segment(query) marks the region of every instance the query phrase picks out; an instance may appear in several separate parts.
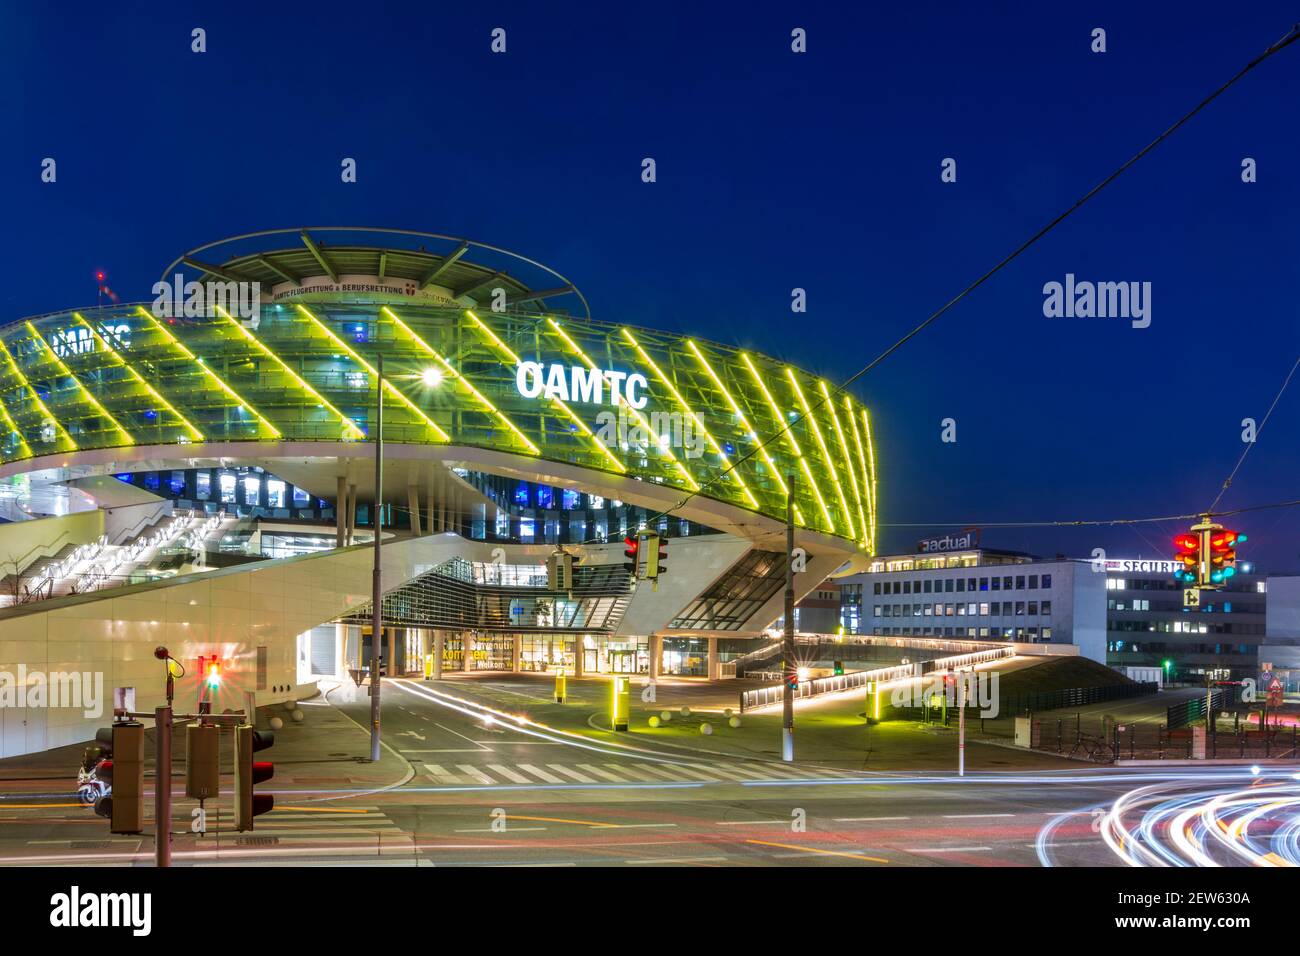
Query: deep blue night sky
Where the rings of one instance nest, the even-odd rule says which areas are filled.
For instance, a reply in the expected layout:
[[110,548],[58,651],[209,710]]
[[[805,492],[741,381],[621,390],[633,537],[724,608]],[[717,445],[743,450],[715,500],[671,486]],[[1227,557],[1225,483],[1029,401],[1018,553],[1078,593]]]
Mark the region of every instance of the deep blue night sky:
[[[71,5],[0,13],[4,135],[0,153],[4,321],[94,301],[97,267],[124,299],[144,299],[166,263],[192,246],[239,232],[314,224],[388,225],[461,235],[518,250],[553,266],[581,286],[597,316],[746,345],[842,381],[1069,204],[1286,31],[1296,17],[1293,4],[1077,4],[936,5],[684,4],[342,4],[315,4]],[[1240,420],[1262,417],[1300,347],[1299,43],[1256,70],[1069,221],[855,386],[876,422],[883,523],[959,523],[1161,515],[1206,508],[1242,449]],[[1237,507],[1300,497],[1300,383],[1292,383],[1222,506]],[[1042,286],[1070,272],[1082,279],[1152,282],[1152,326],[1135,330],[1123,319],[1045,319]],[[1050,554],[1167,557],[1172,524],[1113,529],[985,531],[984,543]],[[1240,555],[1268,570],[1300,570],[1300,509],[1256,513],[1236,523],[1252,537]],[[921,529],[885,527],[885,547],[910,550]],[[808,289],[809,314],[790,314],[790,289]],[[809,53],[790,53],[790,28],[808,29]],[[359,183],[340,183],[340,159],[357,158]],[[489,31],[508,30],[508,54],[489,53]],[[58,159],[58,184],[40,183],[40,161]],[[1090,30],[1107,28],[1108,53],[1090,53]],[[208,30],[208,53],[190,53],[192,27]],[[940,183],[942,158],[958,160],[958,183]],[[1257,159],[1259,182],[1241,183],[1241,160]],[[658,161],[658,183],[640,182],[644,156]],[[958,442],[940,442],[942,418],[956,418]]]

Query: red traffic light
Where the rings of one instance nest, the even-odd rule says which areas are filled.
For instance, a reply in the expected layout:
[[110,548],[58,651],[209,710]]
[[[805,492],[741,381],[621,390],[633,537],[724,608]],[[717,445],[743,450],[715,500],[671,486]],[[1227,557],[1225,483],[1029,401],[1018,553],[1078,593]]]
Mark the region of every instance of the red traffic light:
[[1174,545],[1181,552],[1194,554],[1199,551],[1199,536],[1191,534],[1180,534],[1173,538]]

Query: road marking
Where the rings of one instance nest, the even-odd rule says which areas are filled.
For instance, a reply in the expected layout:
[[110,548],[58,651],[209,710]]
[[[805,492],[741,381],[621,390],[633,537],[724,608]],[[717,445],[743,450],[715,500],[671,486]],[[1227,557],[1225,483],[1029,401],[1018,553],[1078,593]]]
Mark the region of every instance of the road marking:
[[550,783],[564,783],[563,779],[530,764],[516,764],[519,769],[540,778],[544,781]]
[[686,773],[697,773],[706,771],[713,776],[707,776],[703,778],[717,783],[720,779],[727,780],[751,781],[753,777],[742,775],[742,771],[727,769],[717,766],[710,765],[706,766],[696,765],[682,766],[674,768]]
[[623,862],[628,865],[664,865],[682,863],[725,862],[728,858],[724,856],[713,856],[711,857],[690,857],[668,858],[630,859]]
[[911,818],[907,816],[877,816],[874,817],[833,818],[833,822],[867,822],[890,821],[901,821],[910,820]]
[[644,824],[609,824],[604,828],[631,829],[664,828],[675,828],[680,825],[676,823],[648,823]]
[[[459,833],[500,833],[505,831],[490,827],[486,828],[457,829],[452,832]],[[510,833],[540,831],[544,831],[548,829],[547,827],[508,827]]]
[[747,843],[793,850],[816,854],[853,858],[886,864],[890,862],[883,858],[874,857],[845,851],[835,851],[809,847],[749,839]]
[[675,771],[706,782],[718,782],[718,775],[703,772],[705,768],[692,765],[672,765]]
[[445,783],[456,784],[460,783],[459,777],[449,772],[440,765],[427,763],[423,765],[427,773],[438,783]]
[[974,813],[970,814],[951,814],[943,815],[943,819],[966,819],[989,818],[1006,818],[1015,816],[1015,814],[1009,813]]
[[591,764],[578,764],[578,768],[588,773],[593,774],[606,780],[617,783],[627,783],[627,780],[615,774]]
[[745,766],[760,771],[759,778],[770,781],[773,777],[787,779],[803,779],[811,775],[806,772],[793,770],[789,768],[751,764]]
[[491,770],[515,783],[527,784],[533,781],[521,774],[500,764],[489,764],[487,768]]
[[952,847],[930,848],[919,848],[903,849],[902,852],[911,853],[940,853],[971,852],[992,851],[993,848],[989,846],[974,846],[970,847]]
[[554,818],[538,816],[507,814],[507,820],[511,819],[524,820],[536,822],[550,822],[586,826],[596,828],[610,828],[617,825],[596,821],[591,821],[562,818]]
[[566,775],[580,783],[596,783],[597,781],[577,771],[559,764],[547,764],[549,768],[560,774]]
[[473,780],[481,784],[494,784],[496,780],[472,765],[461,764],[456,766],[458,770],[462,771]]
[[[470,743],[479,743],[470,738],[444,725],[435,722],[435,726],[436,726]],[[486,751],[490,751],[492,748],[480,745],[479,749]]]
[[611,763],[606,763],[604,766],[623,774],[635,781],[644,782],[658,782],[656,779],[646,774],[621,764]]
[[678,782],[689,780],[691,778],[681,776],[666,768],[638,762],[635,766],[647,773],[662,777],[671,781]]
[[753,820],[731,821],[718,821],[716,825],[782,825],[786,825],[788,821],[780,819],[773,819],[771,820]]

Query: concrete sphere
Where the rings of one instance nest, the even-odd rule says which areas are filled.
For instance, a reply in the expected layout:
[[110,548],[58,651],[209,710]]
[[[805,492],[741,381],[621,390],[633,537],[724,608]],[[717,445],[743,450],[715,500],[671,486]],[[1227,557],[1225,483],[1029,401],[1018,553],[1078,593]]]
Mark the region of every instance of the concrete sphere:
[[672,719],[672,715],[671,711],[665,710],[659,715],[662,722],[667,723]]
[[728,707],[729,708],[725,708],[723,713],[725,718],[730,718],[733,716],[734,712],[732,708]]
[[651,716],[648,721],[649,726],[652,728],[658,728],[661,724],[661,719],[657,716]]
[[701,724],[699,730],[701,734],[707,736],[713,734],[713,729],[712,725],[706,722]]
[[689,717],[691,714],[691,710],[689,706],[683,705],[680,709],[680,713],[682,717]]
[[270,728],[275,731],[281,730],[284,726],[282,718],[276,717],[272,717],[269,722]]
[[297,707],[297,702],[292,700],[284,702],[284,709],[288,711],[294,711]]
[[295,709],[290,715],[294,722],[302,722],[305,718],[304,712],[299,709]]
[[729,719],[728,723],[731,728],[737,728],[741,726],[741,720],[738,716],[733,716]]

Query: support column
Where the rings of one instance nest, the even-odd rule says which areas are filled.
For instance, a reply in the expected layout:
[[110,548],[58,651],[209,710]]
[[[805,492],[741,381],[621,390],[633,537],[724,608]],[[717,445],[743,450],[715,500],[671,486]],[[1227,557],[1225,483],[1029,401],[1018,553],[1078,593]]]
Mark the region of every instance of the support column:
[[416,536],[422,535],[421,524],[421,518],[419,502],[419,490],[416,485],[412,484],[408,486],[408,502],[411,533]]
[[580,634],[574,636],[574,669],[573,676],[578,677],[583,677],[584,657],[584,650]]
[[443,667],[443,658],[445,643],[445,634],[440,630],[435,632],[434,637],[434,669],[433,676],[435,680],[441,680]]
[[444,530],[438,522],[435,497],[431,490],[426,498],[426,508],[425,512],[427,520],[430,533],[437,533]]
[[462,633],[462,671],[467,672],[472,670],[473,637],[471,633],[467,631]]
[[708,637],[707,666],[708,680],[715,681],[720,679],[720,666],[718,646],[718,637]]
[[660,678],[662,666],[662,635],[652,634],[649,639],[649,676],[655,679]]
[[391,677],[399,676],[397,647],[398,643],[398,632],[403,629],[393,627],[385,628],[387,643],[387,661],[386,676]]
[[337,480],[336,505],[336,547],[340,548],[344,546],[346,539],[348,500],[348,494],[346,478],[341,476]]
[[354,542],[356,526],[357,494],[356,484],[348,484],[348,511],[346,531],[346,545],[351,546]]
[[522,635],[516,633],[513,637],[512,668],[512,672],[516,673],[520,672],[521,664],[522,640]]
[[342,678],[349,678],[347,656],[348,626],[342,623],[335,623],[335,676]]
[[448,523],[449,518],[447,504],[445,500],[440,504],[440,522],[441,530],[445,532],[449,530]]

